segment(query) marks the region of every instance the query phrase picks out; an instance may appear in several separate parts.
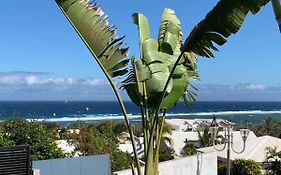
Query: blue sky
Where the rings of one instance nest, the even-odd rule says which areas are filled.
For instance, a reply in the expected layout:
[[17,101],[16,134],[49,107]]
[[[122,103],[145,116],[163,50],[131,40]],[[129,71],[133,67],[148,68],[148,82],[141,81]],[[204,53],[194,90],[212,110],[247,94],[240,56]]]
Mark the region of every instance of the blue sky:
[[[1,1],[0,12],[0,60],[1,64],[0,71],[0,100],[114,100],[114,96],[101,71],[86,48],[60,11],[54,0],[43,1],[33,0],[26,1]],[[216,59],[198,58],[198,70],[200,74],[201,80],[193,83],[198,89],[198,100],[218,100],[281,101],[281,81],[280,76],[281,57],[281,38],[270,4],[269,4],[254,16],[250,14],[245,21],[240,31],[235,35],[229,38],[227,44],[219,48],[220,51],[215,53]],[[103,0],[98,2],[110,19],[110,23],[118,26],[118,36],[126,35],[125,42],[130,48],[130,56],[134,55],[138,56],[138,42],[136,26],[132,24],[131,14],[139,11],[148,17],[152,33],[152,37],[156,38],[162,10],[167,6],[175,10],[181,21],[184,37],[186,37],[195,24],[199,22],[212,7],[216,4],[217,0],[197,0],[181,3],[175,0],[132,1],[124,0],[115,1]],[[128,99],[123,91],[124,99]]]

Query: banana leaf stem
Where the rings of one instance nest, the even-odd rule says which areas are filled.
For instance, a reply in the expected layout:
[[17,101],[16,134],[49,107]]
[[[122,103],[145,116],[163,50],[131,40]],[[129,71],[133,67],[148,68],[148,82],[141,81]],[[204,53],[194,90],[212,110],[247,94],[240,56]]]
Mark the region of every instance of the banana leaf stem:
[[[154,122],[153,122],[152,126],[151,126],[149,135],[148,140],[149,138],[148,144],[146,161],[145,168],[145,175],[153,175],[155,174],[155,170],[154,153],[155,137],[155,133],[157,124],[158,123]],[[158,117],[156,114],[155,116],[154,113],[148,115],[153,115],[148,117],[153,117],[153,120],[155,121]]]
[[[144,96],[143,100],[145,109],[145,128],[146,136],[145,141],[144,139],[146,145],[148,145],[148,139],[150,135],[148,128],[149,126],[147,120],[148,122],[149,114],[147,102],[147,97],[146,84],[147,83],[143,82],[143,98]],[[146,152],[147,154],[147,150],[146,148]]]
[[117,89],[117,88],[113,82],[112,80],[112,87],[118,100],[120,106],[122,110],[125,120],[126,124],[128,128],[131,141],[133,148],[134,155],[136,164],[137,164],[137,167],[138,175],[142,175],[141,171],[141,167],[140,162],[138,156],[137,150],[136,148],[136,144],[134,139],[134,135],[131,127],[129,121],[128,116],[126,110],[126,109],[120,95],[118,90]]
[[160,145],[161,147],[160,143],[161,144],[163,129],[165,120],[165,116],[163,116],[160,124],[160,128],[159,128],[157,141],[155,155],[155,161],[154,159],[155,164],[156,168],[155,166],[155,172],[156,170],[155,175],[159,174],[158,173],[158,169],[159,157]]

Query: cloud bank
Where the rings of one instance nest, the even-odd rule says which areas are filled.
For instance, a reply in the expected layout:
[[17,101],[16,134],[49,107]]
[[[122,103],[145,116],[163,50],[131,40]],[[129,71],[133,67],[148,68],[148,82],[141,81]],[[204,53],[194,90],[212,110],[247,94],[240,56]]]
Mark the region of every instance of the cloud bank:
[[[110,86],[105,79],[96,79],[88,77],[77,79],[68,76],[62,77],[54,77],[53,73],[39,72],[28,72],[19,71],[15,72],[0,72],[0,101],[11,100],[82,100],[116,100],[116,99]],[[198,89],[197,93],[198,95],[197,100],[200,101],[281,101],[281,85],[269,86],[258,84],[244,83],[242,84],[229,85],[223,84],[194,84]],[[121,91],[124,100],[129,100],[125,92],[126,91]]]
[[113,100],[114,98],[112,91],[109,86],[106,80],[100,79],[87,78],[75,79],[71,77],[52,77],[52,74],[48,73],[36,72],[0,72],[0,100]]
[[198,89],[198,100],[213,101],[281,101],[281,87],[280,85],[268,86],[260,84],[241,83],[239,84],[232,85],[218,84],[199,84],[195,85]]

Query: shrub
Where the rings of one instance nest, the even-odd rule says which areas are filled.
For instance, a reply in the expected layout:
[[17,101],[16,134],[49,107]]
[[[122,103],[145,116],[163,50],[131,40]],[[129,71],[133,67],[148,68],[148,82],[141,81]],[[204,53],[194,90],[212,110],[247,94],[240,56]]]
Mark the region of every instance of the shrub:
[[169,147],[163,148],[160,147],[159,156],[159,160],[160,162],[174,159],[174,151],[173,149]]
[[68,139],[69,139],[70,144],[71,142],[75,147],[75,151],[79,151],[83,155],[110,154],[111,164],[111,168],[112,172],[128,168],[130,168],[131,163],[132,161],[129,154],[123,152],[118,149],[118,142],[116,133],[114,133],[115,123],[111,122],[105,122],[96,126],[94,125],[86,126],[82,126],[79,128],[81,133],[77,134],[76,133],[69,135]]
[[233,175],[261,175],[261,166],[253,160],[237,159],[233,161],[233,166],[232,171],[233,169]]
[[57,146],[54,139],[52,137],[43,124],[36,122],[28,122],[24,120],[20,119],[14,119],[12,120],[8,120],[1,123],[0,130],[2,134],[1,139],[0,137],[0,142],[5,142],[1,145],[3,146],[16,145],[30,145],[31,147],[32,160],[43,160],[48,159],[61,158],[65,156],[62,151]]
[[0,147],[14,146],[16,144],[14,142],[2,136],[0,136]]
[[218,162],[218,175],[226,175],[226,172],[227,168],[226,164],[222,162]]
[[187,156],[196,154],[196,146],[194,144],[190,143],[186,143],[182,150],[182,154],[183,156]]

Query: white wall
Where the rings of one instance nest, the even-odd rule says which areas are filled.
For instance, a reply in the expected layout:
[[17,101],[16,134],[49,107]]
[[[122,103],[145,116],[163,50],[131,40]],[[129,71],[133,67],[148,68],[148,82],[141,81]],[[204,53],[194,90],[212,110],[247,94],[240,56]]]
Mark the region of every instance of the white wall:
[[38,161],[33,161],[33,169],[36,169],[40,171],[40,175],[109,175],[110,173],[110,164],[109,155],[96,155],[94,156],[87,156],[75,157],[59,159],[42,160]]
[[[159,168],[159,175],[211,175],[217,175],[217,153],[215,152],[212,152],[208,153],[199,153],[196,155],[174,160],[163,162],[160,163]],[[131,170],[122,170],[124,171],[115,172],[114,175],[132,175]]]

